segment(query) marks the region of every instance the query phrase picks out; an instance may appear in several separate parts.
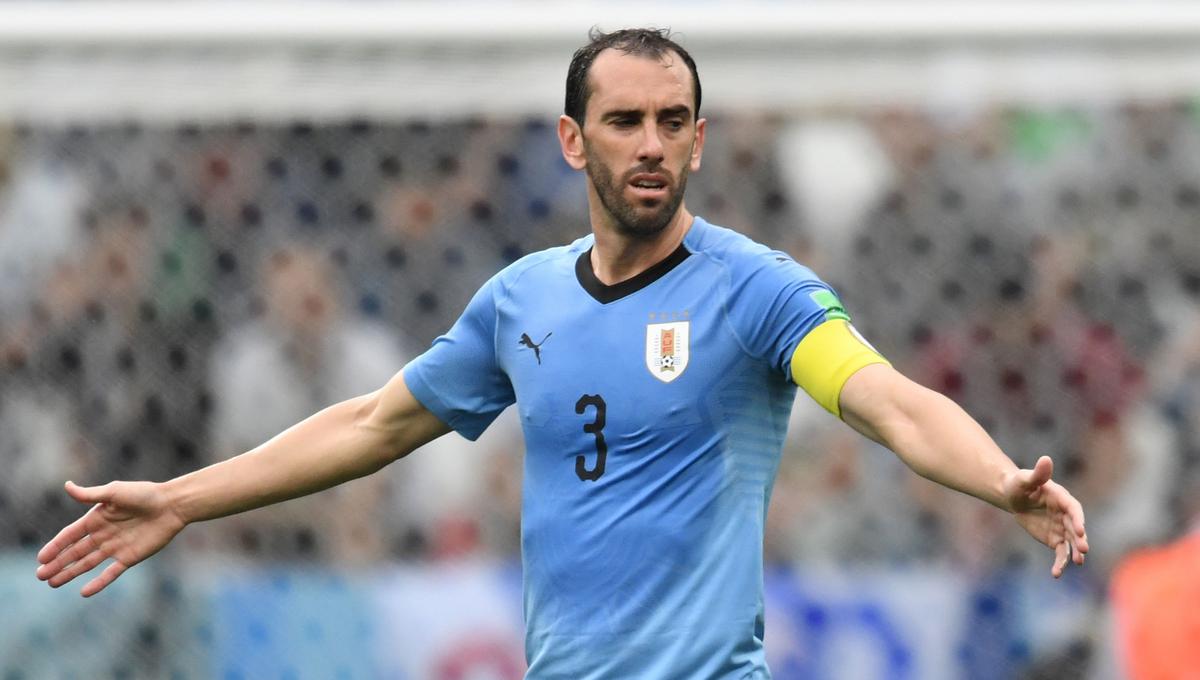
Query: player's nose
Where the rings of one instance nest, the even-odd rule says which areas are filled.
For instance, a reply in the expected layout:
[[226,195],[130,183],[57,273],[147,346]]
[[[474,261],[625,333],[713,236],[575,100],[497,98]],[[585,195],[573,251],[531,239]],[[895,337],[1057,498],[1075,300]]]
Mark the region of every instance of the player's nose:
[[642,133],[639,141],[638,158],[639,162],[661,162],[664,158],[664,148],[656,121],[649,119],[642,125]]

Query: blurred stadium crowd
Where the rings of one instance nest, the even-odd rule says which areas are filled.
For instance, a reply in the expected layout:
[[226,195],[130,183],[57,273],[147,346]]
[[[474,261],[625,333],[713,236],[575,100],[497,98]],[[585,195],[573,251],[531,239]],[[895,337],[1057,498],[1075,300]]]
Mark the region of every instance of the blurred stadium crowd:
[[[23,125],[0,130],[0,467],[0,549],[35,549],[82,512],[61,491],[62,480],[165,479],[246,450],[326,404],[377,388],[450,325],[483,280],[524,254],[587,234],[584,178],[565,167],[550,122],[482,119],[453,122],[382,122],[74,127]],[[1043,111],[998,109],[957,116],[910,109],[834,111],[791,118],[714,114],[702,171],[691,177],[686,201],[693,212],[793,254],[839,290],[861,332],[905,373],[959,401],[1024,466],[1050,453],[1058,476],[1085,504],[1094,549],[1082,576],[1101,611],[1112,573],[1127,552],[1182,536],[1200,520],[1200,111],[1189,102],[1138,102],[1121,107]],[[296,561],[351,567],[398,560],[424,563],[518,557],[522,442],[514,419],[502,419],[475,445],[451,434],[377,475],[306,499],[189,529],[174,550],[245,560]],[[776,565],[950,565],[985,585],[1016,564],[1049,568],[1050,557],[1000,512],[926,482],[800,396],[770,508],[766,551]],[[1084,626],[1056,659],[1030,660],[1048,669],[1096,663],[1098,630]]]

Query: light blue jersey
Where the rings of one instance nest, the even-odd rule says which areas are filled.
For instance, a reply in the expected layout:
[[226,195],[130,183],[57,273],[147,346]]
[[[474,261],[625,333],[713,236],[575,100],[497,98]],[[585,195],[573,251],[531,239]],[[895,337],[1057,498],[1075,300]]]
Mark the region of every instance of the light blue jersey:
[[763,653],[762,547],[766,510],[796,389],[789,376],[789,361],[801,338],[828,318],[845,318],[827,286],[788,256],[697,218],[674,255],[631,280],[607,287],[596,279],[588,259],[593,237],[525,257],[497,274],[479,290],[455,326],[403,370],[407,385],[421,403],[465,437],[475,439],[508,404],[517,403],[525,437],[522,536],[528,679],[736,679],[769,677]]

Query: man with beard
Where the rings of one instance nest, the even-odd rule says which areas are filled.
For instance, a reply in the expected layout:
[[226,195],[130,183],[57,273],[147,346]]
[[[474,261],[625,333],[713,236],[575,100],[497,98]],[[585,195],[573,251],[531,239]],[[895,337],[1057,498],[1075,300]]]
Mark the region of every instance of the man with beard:
[[700,84],[692,57],[660,30],[627,30],[594,34],[571,62],[558,132],[566,162],[588,174],[591,234],[569,245],[526,256],[481,287],[455,326],[379,391],[329,407],[248,453],[162,484],[122,481],[88,489],[67,484],[72,497],[96,506],[42,549],[38,576],[56,587],[113,556],[115,562],[82,589],[89,596],[162,547],[188,523],[218,517],[315,491],[372,472],[452,429],[473,440],[510,404],[516,403],[526,438],[522,532],[529,678],[768,678],[763,651],[762,543],[764,519],[796,386],[865,435],[892,448],[915,472],[1011,511],[1022,526],[1056,552],[1051,572],[1058,577],[1069,560],[1081,565],[1088,548],[1080,505],[1064,488],[1051,481],[1051,460],[1043,457],[1032,470],[1019,470],[974,421],[949,400],[904,378],[855,333],[834,291],[789,257],[690,214],[683,201],[687,175],[700,167],[707,123],[699,117]]

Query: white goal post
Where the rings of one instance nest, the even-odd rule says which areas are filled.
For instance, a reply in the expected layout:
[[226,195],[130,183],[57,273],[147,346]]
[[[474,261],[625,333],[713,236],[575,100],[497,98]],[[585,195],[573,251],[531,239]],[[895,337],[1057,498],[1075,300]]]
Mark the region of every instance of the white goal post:
[[1200,93],[1200,7],[1190,3],[912,3],[657,3],[649,8],[631,3],[455,2],[41,2],[0,2],[0,119],[38,121],[177,120],[385,118],[548,115],[560,110],[567,61],[590,27],[670,26],[698,59],[709,110],[790,110],[880,104],[928,104],[968,98],[973,102],[1048,105],[1191,96]]

